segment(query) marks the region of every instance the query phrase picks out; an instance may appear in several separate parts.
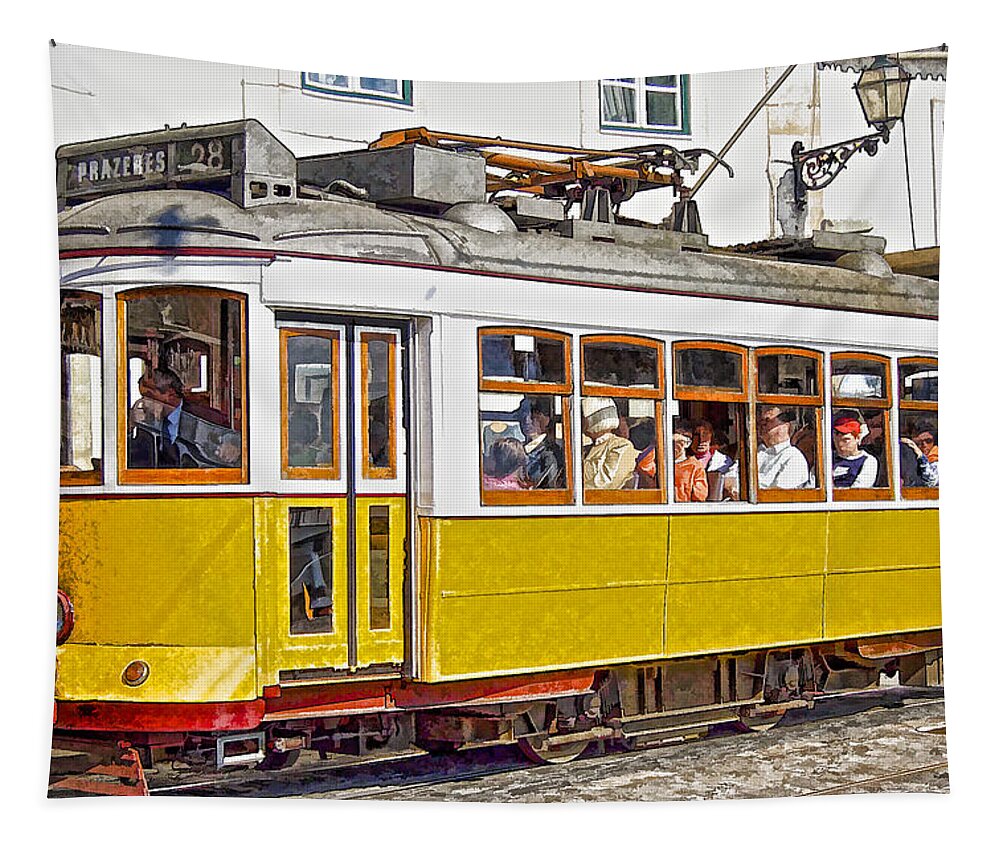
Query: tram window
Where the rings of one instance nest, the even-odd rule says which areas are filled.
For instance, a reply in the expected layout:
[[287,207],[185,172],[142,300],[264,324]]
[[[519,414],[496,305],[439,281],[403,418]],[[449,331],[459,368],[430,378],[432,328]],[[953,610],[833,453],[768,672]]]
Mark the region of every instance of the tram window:
[[695,465],[705,472],[708,486],[706,502],[743,501],[747,499],[746,461],[747,457],[747,350],[733,344],[705,342],[682,342],[674,344],[674,383],[673,396],[677,400],[672,425],[671,444],[674,463],[674,493],[672,498],[674,502],[698,501],[699,487],[692,490],[689,486],[694,479],[701,479]]
[[568,453],[565,430],[568,401],[565,397],[488,392],[479,394],[483,498],[487,504],[530,502],[568,502]]
[[901,358],[898,363],[899,397],[900,471],[899,475],[903,498],[920,499],[937,498],[939,485],[938,452],[938,374],[937,361],[932,358]]
[[245,298],[206,290],[163,288],[128,291],[119,295],[119,311],[124,313],[122,348],[125,354],[119,373],[120,408],[124,413],[119,422],[119,455],[121,481],[190,483],[246,481],[244,372],[245,364]]
[[664,502],[662,433],[663,359],[662,343],[635,338],[595,336],[581,340],[583,371],[583,398],[581,404],[581,419],[584,501],[589,503]]
[[907,362],[901,361],[899,368],[899,386],[900,400],[906,402],[919,402],[938,403],[938,373],[936,363],[923,361]]
[[534,329],[504,329],[479,330],[479,428],[481,459],[481,496],[483,504],[569,504],[572,500],[571,466],[568,439],[569,417],[569,396],[572,392],[568,335]]
[[332,513],[330,508],[296,508],[289,508],[289,627],[291,636],[333,632],[332,573],[333,550],[332,541]]
[[787,353],[776,353],[764,355],[758,354],[757,359],[758,395],[819,396],[820,364],[818,358]]
[[517,332],[506,328],[480,332],[480,354],[481,378],[483,382],[505,383],[518,382],[552,385],[562,385],[567,383],[569,351],[565,336],[535,331]]
[[373,630],[383,630],[391,628],[390,603],[390,563],[389,559],[390,543],[390,519],[388,506],[369,506],[369,627]]
[[720,348],[685,348],[676,348],[675,365],[675,383],[679,386],[697,388],[717,388],[729,390],[740,390],[744,389],[745,366],[744,354],[739,351],[732,351]]
[[396,337],[390,334],[362,332],[361,337],[362,391],[362,477],[368,479],[394,479],[396,475]]
[[285,389],[282,401],[282,478],[326,478],[335,479],[339,477],[339,452],[337,424],[339,420],[339,334],[334,331],[300,331],[281,329],[281,360],[282,384]]
[[889,433],[889,411],[891,407],[890,360],[882,355],[853,352],[836,352],[831,355],[832,397],[833,406],[828,424],[829,428],[830,471],[836,500],[886,500],[892,498],[893,453],[887,437]]
[[60,478],[63,485],[101,484],[102,479],[102,405],[102,386],[101,296],[97,294],[82,292],[64,292],[61,298],[61,411]]
[[788,496],[788,492],[813,493],[822,500],[821,484],[817,471],[819,467],[819,419],[821,408],[809,406],[793,406],[761,403],[756,406],[757,460],[757,483],[759,495],[767,499],[767,492]]
[[834,408],[831,421],[831,460],[833,485],[835,489],[887,489],[890,482],[886,440],[888,412],[884,409],[870,408]]
[[846,399],[887,399],[888,386],[887,381],[887,362],[867,358],[855,358],[836,353],[832,358],[832,389],[834,397]]

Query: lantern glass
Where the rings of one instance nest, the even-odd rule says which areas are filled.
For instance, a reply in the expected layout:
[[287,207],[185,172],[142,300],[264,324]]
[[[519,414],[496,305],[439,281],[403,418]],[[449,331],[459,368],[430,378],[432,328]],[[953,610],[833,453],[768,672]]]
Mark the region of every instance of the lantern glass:
[[902,67],[880,56],[871,66],[862,73],[855,87],[867,122],[870,126],[891,128],[902,117],[905,107],[910,78]]

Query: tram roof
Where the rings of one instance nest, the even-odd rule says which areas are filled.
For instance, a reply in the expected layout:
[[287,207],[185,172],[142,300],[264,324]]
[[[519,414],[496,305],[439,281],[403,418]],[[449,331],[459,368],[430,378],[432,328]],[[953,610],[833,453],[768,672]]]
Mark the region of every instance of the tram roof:
[[[247,209],[215,193],[186,189],[161,189],[112,195],[62,210],[59,216],[60,250],[93,253],[134,249],[181,253],[190,248],[326,257],[456,270],[494,276],[740,299],[933,318],[938,316],[938,282],[905,274],[893,274],[887,264],[848,263],[852,268],[747,256],[686,242],[670,232],[636,234],[642,241],[631,243],[627,228],[615,230],[607,241],[562,236],[552,231],[493,233],[461,222],[386,210],[371,203],[335,197],[319,200],[300,197]],[[863,257],[855,251],[847,260]]]

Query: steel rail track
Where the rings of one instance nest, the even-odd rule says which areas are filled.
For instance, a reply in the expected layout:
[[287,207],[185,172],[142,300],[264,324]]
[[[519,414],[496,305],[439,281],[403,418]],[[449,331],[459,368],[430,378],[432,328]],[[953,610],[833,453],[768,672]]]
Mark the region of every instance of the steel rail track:
[[888,781],[948,768],[948,762],[944,761],[915,768],[901,770],[862,780],[854,781],[823,789],[798,794],[797,797],[823,796],[841,794],[856,789]]

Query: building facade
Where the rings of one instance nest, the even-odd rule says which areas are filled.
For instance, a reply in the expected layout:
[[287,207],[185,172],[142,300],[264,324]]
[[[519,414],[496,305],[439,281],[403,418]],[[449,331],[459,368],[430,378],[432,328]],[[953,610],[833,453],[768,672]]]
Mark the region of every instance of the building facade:
[[[783,68],[561,82],[469,83],[354,77],[334,71],[278,70],[159,57],[59,44],[52,48],[52,81],[56,145],[161,128],[255,117],[299,157],[365,147],[385,131],[421,126],[439,131],[610,150],[657,142],[681,149],[706,148],[718,152],[783,72]],[[800,140],[807,150],[869,134],[854,88],[860,60],[797,65],[724,156],[735,176],[718,167],[696,194],[703,228],[712,245],[723,246],[782,237],[778,183],[789,168],[792,144]],[[873,158],[855,154],[843,175],[823,191],[810,192],[805,234],[816,229],[869,232],[887,238],[887,253],[931,247],[939,244],[945,52],[940,49],[915,62],[905,117]],[[669,189],[642,193],[623,207],[624,215],[657,223],[669,214],[674,198]],[[711,162],[702,156],[701,171]]]

